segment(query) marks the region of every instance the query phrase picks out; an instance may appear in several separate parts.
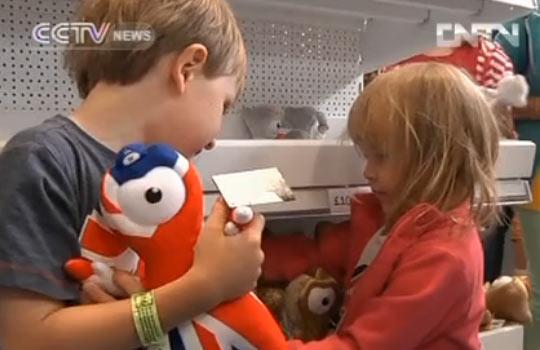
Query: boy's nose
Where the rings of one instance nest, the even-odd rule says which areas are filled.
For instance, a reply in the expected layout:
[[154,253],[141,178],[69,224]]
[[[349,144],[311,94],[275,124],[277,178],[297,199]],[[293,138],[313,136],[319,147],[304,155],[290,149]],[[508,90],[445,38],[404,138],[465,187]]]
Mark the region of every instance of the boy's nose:
[[217,141],[213,140],[205,146],[205,150],[210,151],[208,150],[212,150],[215,146],[216,142]]

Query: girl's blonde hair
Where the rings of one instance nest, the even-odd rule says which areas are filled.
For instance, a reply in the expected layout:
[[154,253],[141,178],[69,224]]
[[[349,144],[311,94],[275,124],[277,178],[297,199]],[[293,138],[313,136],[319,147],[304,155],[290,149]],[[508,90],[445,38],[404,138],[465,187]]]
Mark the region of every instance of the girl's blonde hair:
[[498,154],[499,132],[496,119],[485,97],[478,86],[456,67],[440,63],[418,63],[407,65],[381,75],[374,80],[356,100],[350,112],[348,123],[348,134],[356,144],[367,144],[393,156],[403,165],[403,173],[395,175],[402,178],[399,197],[387,215],[388,224],[392,224],[410,208],[419,203],[429,203],[444,211],[448,211],[465,201],[470,202],[474,220],[479,226],[488,224],[497,218],[496,197],[495,164]]

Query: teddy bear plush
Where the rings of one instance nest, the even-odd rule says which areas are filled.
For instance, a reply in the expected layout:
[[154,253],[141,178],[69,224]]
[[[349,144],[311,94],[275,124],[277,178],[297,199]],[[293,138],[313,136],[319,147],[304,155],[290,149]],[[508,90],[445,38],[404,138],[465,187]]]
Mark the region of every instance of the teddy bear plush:
[[523,324],[530,324],[532,321],[532,316],[530,308],[531,290],[530,280],[527,276],[503,276],[496,279],[492,284],[486,283],[485,287],[486,293],[486,312],[482,324],[484,329],[488,329],[493,328],[494,320],[501,320]]

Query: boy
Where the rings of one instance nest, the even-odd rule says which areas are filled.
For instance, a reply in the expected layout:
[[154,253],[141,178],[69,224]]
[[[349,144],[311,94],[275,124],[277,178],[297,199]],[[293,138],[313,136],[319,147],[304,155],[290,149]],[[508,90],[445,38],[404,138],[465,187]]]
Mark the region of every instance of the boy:
[[[137,141],[171,144],[187,157],[192,157],[205,148],[210,148],[221,126],[222,118],[242,87],[246,66],[245,48],[232,12],[224,0],[165,0],[158,2],[143,0],[83,0],[80,16],[81,21],[97,23],[144,23],[154,29],[156,41],[146,50],[111,50],[109,41],[95,49],[67,50],[66,65],[77,84],[84,101],[71,118],[57,116],[36,127],[19,133],[8,143],[0,156],[0,283],[0,348],[7,350],[29,349],[84,350],[132,349],[141,345],[135,328],[129,299],[97,305],[75,306],[79,298],[78,286],[64,276],[63,265],[66,260],[79,255],[78,235],[86,217],[97,207],[100,179],[114,159],[114,155],[123,145]],[[225,300],[240,296],[252,288],[259,274],[263,256],[259,246],[264,220],[260,215],[240,236],[224,237],[223,228],[229,214],[224,204],[218,200],[198,241],[194,267],[180,279],[154,291],[162,329],[166,331]],[[91,299],[107,300],[95,285],[86,285],[85,290]],[[117,282],[129,296],[134,289],[118,274]]]

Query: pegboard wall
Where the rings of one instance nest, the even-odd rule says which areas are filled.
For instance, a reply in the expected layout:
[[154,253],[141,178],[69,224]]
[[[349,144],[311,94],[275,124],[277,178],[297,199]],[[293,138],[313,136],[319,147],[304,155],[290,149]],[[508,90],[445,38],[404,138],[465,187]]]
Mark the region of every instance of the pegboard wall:
[[77,92],[63,68],[63,52],[41,48],[32,41],[32,28],[42,22],[58,23],[67,21],[73,17],[73,1],[65,0],[53,1],[47,0],[0,0],[0,109],[1,113],[12,112],[34,112],[39,113],[45,118],[56,112],[63,112],[70,111],[79,101]]
[[[239,121],[238,112],[241,107],[262,104],[274,104],[292,106],[311,105],[322,111],[331,119],[344,119],[352,101],[358,92],[361,74],[358,63],[359,55],[359,36],[357,32],[302,24],[250,20],[245,18],[241,23],[250,58],[250,68],[245,92],[224,129],[224,138],[246,138]],[[5,139],[21,129],[37,123],[57,113],[69,114],[80,102],[76,88],[63,68],[63,52],[59,50],[44,49],[35,44],[31,36],[33,26],[43,22],[59,23],[73,19],[76,1],[66,0],[0,0],[0,137]]]
[[345,118],[352,100],[358,95],[361,74],[358,63],[360,55],[359,43],[360,37],[359,32],[298,24],[243,20],[242,25],[250,60],[250,68],[246,89],[240,105],[253,105],[269,103],[281,105],[303,106],[308,105],[314,106],[332,118]]

